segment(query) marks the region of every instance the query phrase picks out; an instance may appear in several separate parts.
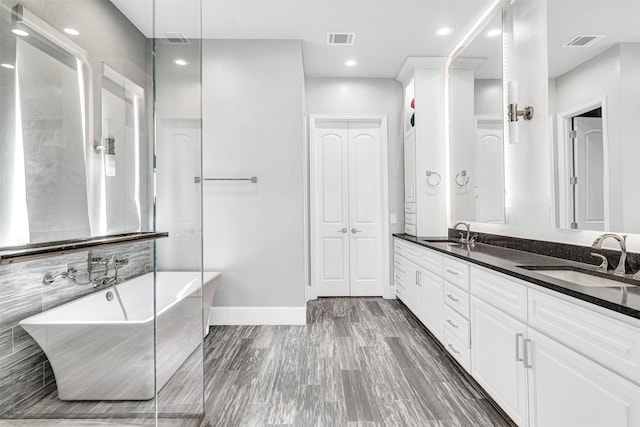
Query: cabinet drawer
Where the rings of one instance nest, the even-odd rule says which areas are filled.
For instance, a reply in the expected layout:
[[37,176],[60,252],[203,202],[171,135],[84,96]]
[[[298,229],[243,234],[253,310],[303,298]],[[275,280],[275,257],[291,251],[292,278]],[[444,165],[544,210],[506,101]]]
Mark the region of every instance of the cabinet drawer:
[[531,327],[553,338],[576,351],[635,382],[640,384],[640,327],[634,326],[535,290],[529,289],[529,313],[528,322]]
[[445,281],[444,290],[444,298],[445,304],[452,308],[457,312],[467,319],[469,318],[469,294],[457,287]]
[[447,256],[444,260],[444,278],[449,282],[467,291],[469,290],[469,266],[465,263],[454,259]]
[[405,213],[405,225],[416,225],[416,214]]
[[418,264],[425,269],[435,274],[442,279],[443,275],[444,256],[436,252],[432,251],[428,249],[420,248],[420,256]]
[[404,289],[404,271],[397,268],[394,271],[394,283],[396,287],[400,287]]
[[470,322],[454,310],[449,306],[445,305],[445,329],[455,336],[458,340],[468,348],[470,343]]
[[465,345],[453,334],[447,329],[445,329],[445,348],[468,373],[470,370],[470,349]]
[[405,224],[405,234],[411,235],[412,236],[416,236],[416,226],[414,225],[409,225]]
[[413,214],[417,213],[417,207],[416,203],[405,203],[405,214]]
[[420,247],[415,244],[400,240],[396,240],[395,247],[396,253],[400,255],[405,258],[405,259],[417,264],[419,260],[420,254]]
[[519,283],[514,279],[509,278],[473,267],[471,269],[471,294],[481,299],[506,313],[523,322],[527,321],[527,287]]

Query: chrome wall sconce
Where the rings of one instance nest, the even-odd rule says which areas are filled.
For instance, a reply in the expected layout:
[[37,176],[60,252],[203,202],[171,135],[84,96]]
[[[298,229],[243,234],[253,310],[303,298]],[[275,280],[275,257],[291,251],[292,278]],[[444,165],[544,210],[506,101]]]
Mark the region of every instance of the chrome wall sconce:
[[94,143],[93,149],[96,154],[102,153],[104,154],[105,170],[105,175],[112,177],[116,175],[116,153],[115,144],[116,140],[112,137],[108,137],[104,139],[103,144]]
[[518,117],[522,117],[525,120],[532,120],[534,113],[534,108],[531,106],[525,106],[523,110],[518,110],[518,106],[515,102],[508,105],[508,117],[510,122],[518,122]]

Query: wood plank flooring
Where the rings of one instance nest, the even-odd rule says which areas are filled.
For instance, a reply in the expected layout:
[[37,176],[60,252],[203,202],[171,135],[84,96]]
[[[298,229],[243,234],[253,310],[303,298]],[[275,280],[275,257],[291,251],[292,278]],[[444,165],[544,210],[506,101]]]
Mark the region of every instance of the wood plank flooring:
[[[307,324],[303,326],[212,326],[205,342],[205,425],[210,426],[360,426],[410,426],[441,427],[512,426],[488,402],[400,302],[378,298],[325,298],[308,302]],[[0,426],[133,426],[152,425],[152,419],[144,417],[153,412],[153,402],[60,402],[55,388],[27,402],[22,410],[23,415],[73,414],[108,418],[115,415],[133,417],[129,419],[96,419],[0,420]],[[196,351],[160,392],[158,406],[163,413],[182,414],[183,418],[161,419],[161,427],[185,427],[198,425],[184,415],[199,413],[201,368],[200,352]]]
[[205,344],[206,424],[210,426],[271,425],[316,426],[432,426],[451,427],[482,426],[512,426],[487,401],[482,393],[471,383],[400,302],[375,298],[325,298],[309,302],[306,326],[213,326]]

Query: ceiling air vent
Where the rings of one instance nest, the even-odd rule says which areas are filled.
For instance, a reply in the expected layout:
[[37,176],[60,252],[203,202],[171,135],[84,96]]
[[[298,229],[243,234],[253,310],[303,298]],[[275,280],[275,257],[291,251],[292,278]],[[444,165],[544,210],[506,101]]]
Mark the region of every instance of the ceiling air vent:
[[327,45],[353,45],[355,39],[356,33],[327,33]]
[[186,38],[185,38],[183,34],[179,33],[164,33],[162,39],[163,43],[171,45],[180,44],[190,44],[190,41]]
[[606,36],[603,35],[578,35],[564,45],[564,47],[589,47],[593,45]]

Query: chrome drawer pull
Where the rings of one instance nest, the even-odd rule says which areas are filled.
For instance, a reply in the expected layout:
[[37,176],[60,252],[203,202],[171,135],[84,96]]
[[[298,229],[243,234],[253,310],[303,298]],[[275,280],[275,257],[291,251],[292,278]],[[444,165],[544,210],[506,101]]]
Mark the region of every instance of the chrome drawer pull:
[[523,338],[523,334],[522,333],[518,333],[515,335],[516,347],[516,361],[518,361],[519,362],[525,360],[521,357],[520,352],[520,339]]
[[457,298],[450,294],[445,295],[451,300],[455,302],[460,302],[460,299]]
[[524,360],[523,360],[525,369],[526,368],[531,368],[533,367],[531,363],[530,364],[529,348],[529,344],[531,344],[531,340],[529,339],[524,339],[523,344],[524,342]]
[[447,346],[452,352],[456,354],[460,354],[460,352],[454,348],[451,344],[448,344]]
[[451,325],[451,326],[455,328],[459,328],[459,325],[456,324],[449,319],[447,319],[447,323]]
[[459,275],[460,273],[456,271],[448,269],[446,269],[446,273],[447,272],[453,275]]

